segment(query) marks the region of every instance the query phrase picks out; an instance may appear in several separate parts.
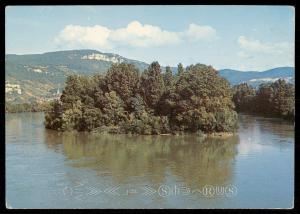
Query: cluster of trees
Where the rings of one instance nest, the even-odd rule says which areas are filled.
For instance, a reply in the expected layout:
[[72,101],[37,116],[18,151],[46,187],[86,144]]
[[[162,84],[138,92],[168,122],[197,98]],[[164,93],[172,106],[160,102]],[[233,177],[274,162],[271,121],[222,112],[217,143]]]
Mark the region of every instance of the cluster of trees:
[[52,103],[50,110],[45,116],[45,124],[46,128],[64,131],[68,130],[87,131],[92,131],[116,133],[157,134],[162,134],[184,132],[203,132],[207,133],[218,132],[233,132],[237,127],[237,114],[234,109],[234,104],[232,100],[233,93],[228,81],[218,75],[218,72],[210,66],[201,64],[191,65],[185,68],[180,63],[178,66],[178,71],[175,76],[169,67],[163,72],[158,62],[153,62],[142,74],[134,65],[122,63],[120,64],[114,64],[110,67],[105,75],[98,74],[91,77],[75,75],[69,76],[67,79],[65,88],[60,99]]
[[6,102],[5,105],[5,112],[7,113],[11,113],[28,112],[44,112],[48,110],[49,110],[50,106],[50,102],[46,102],[40,103],[36,102],[26,103],[16,103]]
[[257,90],[246,83],[243,83],[233,87],[234,93],[233,98],[236,108],[237,112],[245,112],[259,114],[267,116],[277,117],[286,118],[284,119],[294,120],[295,112],[294,114],[295,104],[295,89],[293,84],[287,83],[284,79],[280,79],[272,83],[261,84]]

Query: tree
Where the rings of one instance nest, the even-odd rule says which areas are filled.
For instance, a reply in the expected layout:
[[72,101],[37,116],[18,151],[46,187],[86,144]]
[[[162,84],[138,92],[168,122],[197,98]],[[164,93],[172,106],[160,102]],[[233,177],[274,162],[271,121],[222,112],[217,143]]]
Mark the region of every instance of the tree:
[[120,63],[122,64],[113,64],[108,71],[106,77],[106,82],[108,90],[109,91],[115,91],[119,97],[123,100],[125,104],[127,109],[129,108],[129,99],[137,94],[139,86],[139,72],[137,68],[136,69],[134,65],[130,64]]
[[50,109],[45,115],[45,127],[49,129],[60,130],[61,128],[62,123],[61,122],[61,117],[63,109],[60,101],[56,100],[50,103]]
[[[106,75],[94,75],[93,77],[73,76],[68,77],[65,88],[62,95],[59,100],[52,103],[49,111],[46,115],[45,124],[47,128],[64,131],[70,130],[85,131],[94,131],[114,133],[161,134],[182,131],[196,132],[200,131],[207,132],[233,132],[236,128],[237,117],[232,100],[233,95],[230,87],[228,81],[218,75],[218,72],[210,66],[199,64],[188,66],[186,72],[182,72],[177,78],[173,78],[172,72],[169,66],[166,68],[166,72],[162,75],[160,66],[158,62],[153,62],[140,76],[138,70],[132,65],[123,63],[112,65]],[[286,103],[278,98],[278,103],[279,109],[286,109]],[[280,89],[277,94],[281,98],[283,93]],[[288,91],[284,87],[284,91]]]
[[245,83],[233,87],[234,93],[233,99],[235,103],[237,111],[254,113],[269,116],[280,117],[293,120],[294,118],[294,103],[295,99],[294,86],[285,82],[285,80],[279,79],[273,83],[261,84],[256,92],[251,86],[249,86]]
[[68,109],[72,108],[73,103],[78,102],[76,101],[80,100],[80,95],[83,94],[84,90],[84,86],[82,85],[80,81],[80,77],[77,75],[71,75],[70,77],[69,75],[66,81],[66,86],[63,91],[61,97],[61,101],[63,105],[63,108]]
[[174,82],[172,73],[170,66],[167,66],[166,69],[164,76],[164,84],[166,88],[166,90],[171,88],[172,87]]
[[115,91],[112,91],[108,93],[105,93],[105,99],[103,100],[104,104],[103,112],[105,121],[105,125],[110,126],[108,125],[118,126],[119,123],[125,121],[127,117],[126,118],[126,113],[124,109],[124,103],[120,97],[119,97]]
[[80,100],[77,100],[76,102],[72,104],[72,107],[64,111],[61,117],[61,130],[65,131],[76,130],[80,131],[81,129],[81,125],[80,123],[82,119],[83,106]]
[[131,112],[133,112],[134,115],[139,116],[145,111],[146,111],[145,103],[142,97],[138,94],[134,97],[131,97],[129,100]]
[[[200,131],[208,132],[219,131],[232,131],[236,129],[237,123],[237,117],[232,100],[232,92],[228,81],[218,75],[218,72],[211,67],[199,64],[189,66],[183,74],[179,78],[175,87],[175,92],[176,96],[174,96],[175,100],[172,100],[173,106],[171,122],[175,129],[193,131],[191,132]],[[216,117],[217,112],[222,112],[223,116],[221,117]],[[222,119],[222,121],[217,121]]]
[[259,87],[255,101],[256,107],[255,112],[259,112],[261,113],[263,112],[270,115],[274,114],[272,103],[274,93],[273,89],[270,84],[261,84]]
[[284,79],[279,79],[270,86],[273,87],[274,94],[273,97],[274,109],[274,113],[283,117],[292,117],[294,114],[294,97],[295,97],[294,93],[294,89],[291,84],[287,84]]
[[104,94],[108,92],[109,92],[107,86],[105,77],[101,75],[95,75],[93,78],[93,79],[95,83],[94,87],[92,88],[92,92],[93,96],[92,96],[94,100],[94,105],[96,108],[100,108],[102,110],[104,108],[103,101],[105,98]]
[[81,118],[79,130],[83,131],[88,130],[86,131],[91,131],[97,128],[102,126],[104,123],[104,118],[100,109],[96,108],[90,108],[88,107],[83,109],[82,118]]
[[184,68],[181,62],[180,64],[179,62],[177,70],[177,74],[179,77],[182,73],[183,75],[184,69]]
[[234,94],[233,96],[233,100],[235,104],[236,109],[238,112],[245,111],[251,112],[254,111],[254,107],[252,104],[255,98],[256,94],[256,92],[254,88],[246,83],[242,83],[238,85],[233,87]]
[[158,62],[153,62],[146,71],[142,74],[141,78],[140,93],[142,97],[146,104],[149,108],[156,109],[156,108],[161,96],[163,93],[165,89],[163,78],[161,74],[161,70],[160,66]]

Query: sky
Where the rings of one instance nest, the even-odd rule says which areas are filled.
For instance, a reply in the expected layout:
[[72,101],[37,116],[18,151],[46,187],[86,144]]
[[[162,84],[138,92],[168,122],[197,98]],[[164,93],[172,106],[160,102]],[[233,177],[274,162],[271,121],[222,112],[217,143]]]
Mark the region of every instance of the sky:
[[84,49],[91,49],[106,53],[115,53],[127,58],[150,63],[157,60],[161,65],[177,66],[180,62],[185,66],[198,63],[210,65],[217,69],[230,68],[245,71],[260,71],[283,66],[294,66],[295,20],[295,12],[294,7],[288,6],[189,6],[162,6],[7,6],[5,12],[5,28],[6,54],[32,54],[63,50]]

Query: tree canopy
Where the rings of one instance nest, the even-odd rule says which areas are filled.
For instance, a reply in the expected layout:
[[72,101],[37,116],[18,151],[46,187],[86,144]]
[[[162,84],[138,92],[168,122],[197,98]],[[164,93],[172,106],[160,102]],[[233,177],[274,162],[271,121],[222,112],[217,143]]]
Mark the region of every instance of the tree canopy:
[[294,120],[295,98],[295,89],[293,84],[287,83],[284,79],[280,79],[272,83],[264,84],[260,85],[257,90],[253,88],[246,83],[239,84],[239,85],[233,87],[234,93],[233,99],[236,106],[236,110],[239,112],[245,112],[258,114],[275,117],[281,117],[287,119]]
[[232,100],[233,95],[232,90],[227,80],[219,76],[217,71],[210,66],[201,64],[191,65],[185,68],[180,63],[178,73],[174,75],[169,67],[163,72],[158,62],[153,62],[144,72],[140,73],[134,65],[125,63],[115,64],[110,67],[105,75],[95,75],[92,77],[81,76],[75,75],[68,77],[65,88],[60,99],[51,105],[51,110],[45,116],[46,119],[45,124],[47,128],[64,131],[66,130],[89,131],[120,133],[149,134],[160,134],[184,132],[203,132],[207,133],[218,132],[232,132],[236,130],[237,126],[237,114],[234,109],[234,104]]

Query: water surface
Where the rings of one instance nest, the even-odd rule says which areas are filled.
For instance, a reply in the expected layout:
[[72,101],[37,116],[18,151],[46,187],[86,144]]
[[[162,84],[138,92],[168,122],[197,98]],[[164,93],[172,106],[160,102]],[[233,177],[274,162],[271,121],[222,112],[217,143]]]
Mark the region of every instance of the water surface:
[[294,126],[289,122],[278,119],[239,115],[239,129],[237,135],[226,139],[203,139],[195,135],[183,136],[138,136],[116,135],[95,135],[80,133],[61,133],[43,128],[44,115],[40,113],[20,113],[16,114],[6,114],[6,196],[7,206],[14,208],[289,208],[293,206],[294,188]]

